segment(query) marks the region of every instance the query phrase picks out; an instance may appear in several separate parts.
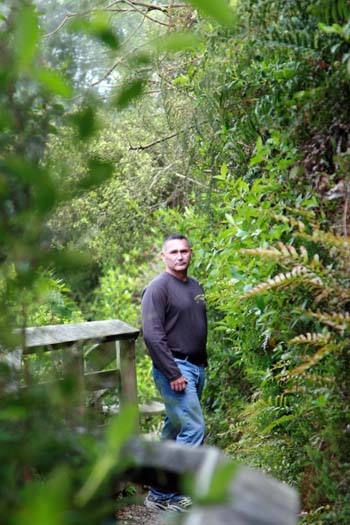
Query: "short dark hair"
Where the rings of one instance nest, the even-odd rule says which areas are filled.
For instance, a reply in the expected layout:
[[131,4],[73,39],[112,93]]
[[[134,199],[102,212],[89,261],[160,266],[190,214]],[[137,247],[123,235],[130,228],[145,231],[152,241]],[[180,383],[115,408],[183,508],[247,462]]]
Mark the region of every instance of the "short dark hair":
[[163,247],[165,246],[168,241],[175,240],[185,240],[188,244],[190,248],[190,243],[187,237],[184,235],[180,233],[171,233],[164,239],[163,243]]

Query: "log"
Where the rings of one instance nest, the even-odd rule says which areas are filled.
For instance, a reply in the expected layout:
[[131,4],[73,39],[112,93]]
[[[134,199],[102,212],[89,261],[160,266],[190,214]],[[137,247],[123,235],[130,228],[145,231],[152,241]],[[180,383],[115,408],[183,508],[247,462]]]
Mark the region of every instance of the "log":
[[[187,516],[181,518],[181,525],[297,525],[299,510],[299,496],[295,489],[259,471],[235,462],[217,448],[204,446],[195,448],[178,444],[172,441],[150,442],[140,438],[133,438],[126,446],[122,456],[127,458],[129,464],[124,473],[124,478],[130,481],[159,487],[170,491],[183,492],[183,483],[187,476],[191,479],[191,496],[195,504]],[[210,489],[221,469],[229,474],[224,491],[214,497],[213,493]]]

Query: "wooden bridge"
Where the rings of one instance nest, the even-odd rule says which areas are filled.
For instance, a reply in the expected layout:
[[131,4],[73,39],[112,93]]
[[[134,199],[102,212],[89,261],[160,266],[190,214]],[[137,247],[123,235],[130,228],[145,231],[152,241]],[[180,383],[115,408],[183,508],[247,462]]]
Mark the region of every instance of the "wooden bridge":
[[[142,484],[156,484],[170,490],[181,490],[183,478],[189,475],[192,480],[194,507],[184,520],[178,516],[172,523],[180,525],[249,525],[294,525],[298,524],[299,498],[296,490],[256,470],[235,463],[217,448],[203,446],[197,448],[182,446],[174,442],[159,443],[145,440],[141,436],[129,439],[123,455],[129,458],[129,468],[125,471],[123,479]],[[33,354],[39,352],[51,352],[54,356],[60,349],[63,374],[73,375],[77,384],[77,403],[70,404],[77,406],[77,422],[87,407],[87,394],[96,393],[95,401],[107,391],[118,393],[120,409],[129,404],[137,405],[137,391],[135,343],[139,335],[139,330],[119,320],[106,320],[71,324],[44,326],[27,328],[23,331],[21,348],[8,356],[17,370],[21,369],[20,377],[23,385],[27,360]],[[217,472],[222,471],[227,482],[219,498],[214,498]],[[135,425],[135,434],[139,434],[139,425]]]
[[[12,354],[13,360],[16,364],[16,368],[21,370],[21,376],[25,383],[31,382],[33,378],[30,373],[26,374],[30,357],[35,354],[50,352],[52,361],[59,361],[62,369],[56,374],[62,378],[69,376],[75,380],[75,392],[74,407],[76,415],[82,416],[88,408],[87,399],[89,395],[93,405],[101,404],[103,395],[109,392],[118,396],[120,409],[127,405],[138,405],[135,344],[139,334],[139,330],[118,319],[33,327],[27,327],[21,332],[22,340],[21,348]],[[153,411],[148,406],[148,412]],[[160,409],[156,406],[155,411]],[[51,379],[46,384],[50,383]]]

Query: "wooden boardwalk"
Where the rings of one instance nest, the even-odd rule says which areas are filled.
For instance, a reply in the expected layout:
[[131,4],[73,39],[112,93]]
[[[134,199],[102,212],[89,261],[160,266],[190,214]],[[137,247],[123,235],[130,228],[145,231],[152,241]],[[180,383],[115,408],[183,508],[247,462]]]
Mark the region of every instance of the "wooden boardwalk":
[[[18,332],[22,339],[22,345],[12,355],[22,384],[28,384],[28,377],[25,373],[27,359],[34,354],[49,353],[54,361],[59,351],[62,358],[62,371],[58,380],[68,376],[74,378],[76,385],[76,391],[75,402],[78,414],[83,414],[87,407],[87,396],[93,399],[93,403],[103,413],[103,396],[110,391],[119,398],[119,402],[114,411],[122,410],[124,406],[131,405],[138,407],[135,345],[140,330],[118,319],[33,327],[28,327],[22,332]],[[161,410],[160,405],[146,405],[140,408],[148,414],[157,413]],[[34,380],[30,376],[29,384]],[[135,431],[140,430],[138,425]]]
[[[122,475],[123,480],[145,486],[155,484],[166,489],[178,492],[182,490],[184,480],[190,479],[194,507],[184,516],[171,515],[171,524],[187,525],[297,525],[299,512],[299,496],[296,490],[260,472],[238,464],[214,447],[195,447],[182,446],[174,442],[153,442],[140,436],[129,439],[122,456],[127,459],[128,468]],[[62,378],[54,378],[59,382],[69,375],[76,381],[77,395],[68,408],[76,404],[75,421],[80,421],[87,408],[87,394],[96,393],[95,402],[100,402],[104,392],[112,391],[118,394],[119,402],[110,412],[116,412],[131,404],[138,407],[136,370],[135,343],[139,335],[139,330],[119,320],[107,320],[72,324],[31,327],[21,332],[22,344],[12,355],[21,388],[29,388],[32,384],[26,384],[26,361],[32,354],[49,353],[54,357],[60,350],[62,357]],[[163,407],[157,404],[152,407],[144,407],[148,413],[160,413]],[[139,420],[134,429],[134,436],[139,435]],[[145,510],[144,525],[147,525]],[[160,524],[163,518],[159,514]],[[225,479],[224,484],[219,476]]]

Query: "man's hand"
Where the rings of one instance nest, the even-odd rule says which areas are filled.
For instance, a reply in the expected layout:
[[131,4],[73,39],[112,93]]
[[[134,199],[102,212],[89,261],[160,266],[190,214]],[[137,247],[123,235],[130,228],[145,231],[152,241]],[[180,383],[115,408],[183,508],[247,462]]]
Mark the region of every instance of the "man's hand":
[[170,382],[171,389],[175,391],[180,392],[185,390],[187,384],[187,380],[182,376],[181,376],[178,378]]

